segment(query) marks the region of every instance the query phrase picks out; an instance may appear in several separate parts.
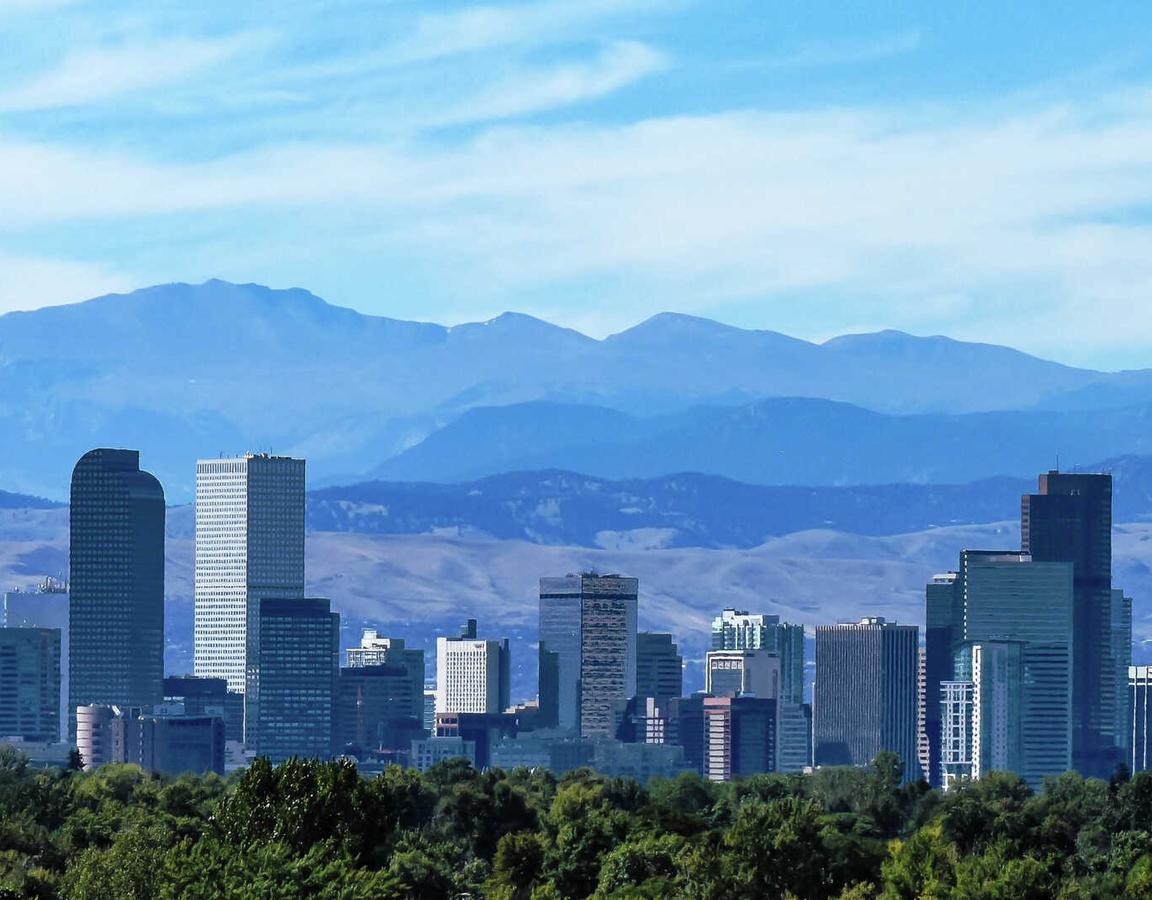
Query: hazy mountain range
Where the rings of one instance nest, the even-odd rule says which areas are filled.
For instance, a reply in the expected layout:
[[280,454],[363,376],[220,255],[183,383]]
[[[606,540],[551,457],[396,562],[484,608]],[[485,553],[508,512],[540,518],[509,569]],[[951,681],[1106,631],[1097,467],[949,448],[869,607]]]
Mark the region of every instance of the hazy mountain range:
[[516,313],[452,328],[369,316],[327,304],[310,293],[212,281],[202,285],[168,285],[0,318],[0,486],[59,499],[65,496],[71,464],[95,444],[137,447],[176,503],[191,498],[195,457],[262,449],[307,456],[313,485],[376,478],[454,481],[512,470],[558,468],[607,477],[646,477],[693,470],[760,484],[834,484],[963,481],[1000,475],[1027,476],[1061,458],[1080,463],[1149,450],[1145,436],[1152,411],[1152,372],[1102,373],[1059,365],[1002,347],[890,332],[840,337],[819,345],[767,331],[746,331],[699,318],[665,313],[602,341]]

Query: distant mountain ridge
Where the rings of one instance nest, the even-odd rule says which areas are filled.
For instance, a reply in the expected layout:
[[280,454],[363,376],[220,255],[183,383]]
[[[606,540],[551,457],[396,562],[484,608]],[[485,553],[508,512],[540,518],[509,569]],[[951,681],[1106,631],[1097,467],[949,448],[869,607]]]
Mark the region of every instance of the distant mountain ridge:
[[811,485],[960,484],[998,476],[1027,478],[1054,465],[1059,457],[1074,465],[1117,456],[1152,454],[1152,406],[1102,410],[986,412],[954,416],[935,414],[892,416],[839,402],[805,398],[773,398],[740,406],[699,408],[657,416],[640,417],[602,408],[541,402],[471,410],[413,447],[385,461],[372,472],[375,478],[393,481],[467,481],[509,471],[565,470],[607,479],[651,478],[669,473],[700,472],[760,485]]
[[745,406],[780,397],[838,401],[885,414],[935,414],[1061,406],[1065,397],[1082,409],[1152,403],[1152,372],[1108,374],[1064,366],[1001,347],[891,332],[848,336],[817,344],[773,332],[744,330],[696,317],[664,313],[601,341],[520,313],[452,327],[370,316],[329,304],[309,292],[212,281],[199,285],[162,285],[76,304],[0,315],[0,483],[25,491],[63,498],[71,465],[86,449],[103,444],[141,448],[143,464],[160,476],[172,501],[191,497],[195,457],[264,449],[306,456],[314,483],[365,473],[427,439],[471,410],[532,402],[604,409],[639,417],[685,414],[694,408]]

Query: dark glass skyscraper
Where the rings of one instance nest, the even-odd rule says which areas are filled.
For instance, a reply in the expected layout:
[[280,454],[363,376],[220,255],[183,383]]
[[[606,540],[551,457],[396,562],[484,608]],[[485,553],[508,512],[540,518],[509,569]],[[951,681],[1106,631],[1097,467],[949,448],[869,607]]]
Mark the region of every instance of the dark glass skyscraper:
[[328,758],[332,747],[339,648],[339,614],[330,611],[330,600],[317,598],[299,599],[250,598],[247,604],[245,722],[245,742],[248,748],[278,764],[291,757]]
[[163,489],[155,477],[139,468],[139,451],[118,449],[96,449],[85,454],[74,467],[70,495],[70,523],[69,732],[75,733],[74,711],[78,705],[111,704],[123,706],[149,706],[163,700],[165,503]]
[[637,673],[636,696],[655,699],[659,708],[664,709],[668,699],[681,696],[683,687],[683,660],[671,634],[642,632],[637,635]]
[[1114,615],[1111,571],[1112,479],[1110,475],[1049,472],[1039,477],[1039,493],[1022,497],[1021,537],[1023,551],[1039,562],[1071,562],[1073,566],[1073,594],[1072,765],[1085,776],[1108,778],[1124,755],[1116,724],[1127,719],[1119,707],[1127,701],[1120,689],[1117,671],[1128,662],[1115,660],[1113,626]]
[[957,573],[951,572],[936,576],[926,587],[924,690],[924,730],[927,743],[928,767],[924,777],[934,786],[942,787],[942,774],[940,766],[941,732],[941,683],[953,680],[953,648],[961,639],[962,594]]
[[635,695],[638,579],[612,575],[582,574],[558,578],[542,578],[540,584],[540,647],[543,652],[555,653],[557,718],[559,727],[579,730],[583,736],[612,736],[628,699]]
[[882,618],[867,618],[856,624],[842,624],[816,627],[816,673],[813,707],[815,765],[868,765],[880,751],[895,751],[903,761],[905,778],[912,781],[920,777],[916,745],[917,667],[918,627],[891,623]]

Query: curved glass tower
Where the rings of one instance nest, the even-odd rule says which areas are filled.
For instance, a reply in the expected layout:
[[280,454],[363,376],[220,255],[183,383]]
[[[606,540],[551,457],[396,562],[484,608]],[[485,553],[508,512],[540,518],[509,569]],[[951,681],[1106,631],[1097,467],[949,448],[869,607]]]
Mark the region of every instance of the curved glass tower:
[[86,453],[74,467],[70,489],[69,732],[75,734],[75,708],[80,705],[105,704],[146,707],[163,700],[165,503],[163,490],[157,478],[139,468],[139,451],[101,448]]

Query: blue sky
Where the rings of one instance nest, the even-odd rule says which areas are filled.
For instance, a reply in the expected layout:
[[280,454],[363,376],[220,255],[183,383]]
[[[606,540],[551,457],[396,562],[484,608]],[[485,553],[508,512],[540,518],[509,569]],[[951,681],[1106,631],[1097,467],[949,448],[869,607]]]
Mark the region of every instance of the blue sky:
[[376,314],[454,323],[518,309],[603,336],[666,308],[811,338],[889,327],[1006,343],[1066,361],[1109,368],[1152,365],[1152,5],[1132,3],[837,3],[760,0],[546,0],[534,3],[392,2],[84,2],[80,0],[0,0],[0,310],[27,309],[160,282],[221,278],[309,288],[333,302]]

